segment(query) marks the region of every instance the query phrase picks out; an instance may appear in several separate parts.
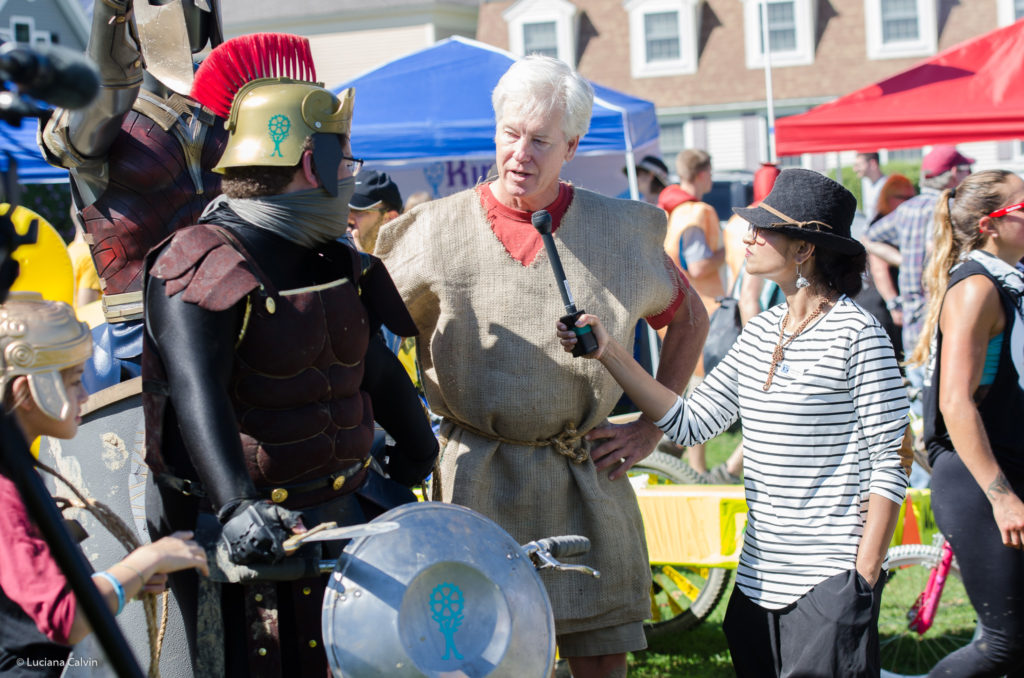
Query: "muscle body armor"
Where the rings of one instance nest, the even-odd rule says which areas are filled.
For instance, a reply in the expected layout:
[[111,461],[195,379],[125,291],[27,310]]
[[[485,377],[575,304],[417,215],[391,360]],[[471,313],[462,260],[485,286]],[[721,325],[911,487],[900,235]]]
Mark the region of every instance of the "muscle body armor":
[[108,169],[107,186],[94,202],[79,209],[79,216],[89,238],[92,255],[107,294],[142,291],[142,260],[149,250],[178,228],[197,222],[208,202],[220,193],[220,176],[211,171],[224,149],[226,134],[216,117],[187,98],[174,94],[165,100],[144,92],[126,115],[106,162]]
[[[257,490],[291,508],[304,508],[359,488],[375,431],[370,397],[360,389],[371,326],[357,287],[360,270],[358,253],[351,249],[350,275],[330,282],[301,289],[279,291],[247,255],[241,244],[219,227],[201,224],[178,232],[155,260],[149,274],[166,281],[167,293],[212,311],[225,310],[246,298],[245,321],[236,347],[234,367],[228,386],[242,442],[246,466]],[[158,398],[164,369],[146,353],[143,378],[151,384],[149,399]],[[147,463],[158,473],[166,469],[158,438],[147,439]],[[156,431],[163,416],[163,407],[147,407],[147,431]]]

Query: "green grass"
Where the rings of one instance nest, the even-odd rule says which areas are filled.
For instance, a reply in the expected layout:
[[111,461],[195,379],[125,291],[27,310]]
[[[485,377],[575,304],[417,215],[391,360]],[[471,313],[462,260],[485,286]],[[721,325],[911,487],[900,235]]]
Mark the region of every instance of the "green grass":
[[709,617],[697,627],[639,653],[632,653],[629,657],[629,675],[633,678],[725,678],[735,676],[725,637],[721,625],[732,586],[731,582],[722,600]]
[[927,566],[911,566],[892,570],[883,598],[879,624],[879,631],[884,667],[897,669],[906,674],[925,674],[938,659],[970,642],[976,626],[976,617],[960,578],[951,573],[947,578],[933,626],[922,636],[907,630],[906,614],[926,585],[930,572]]
[[[731,582],[725,594],[709,617],[697,627],[639,653],[629,655],[629,675],[633,678],[722,678],[735,676],[724,634],[721,627],[727,602],[732,590]],[[708,442],[706,449],[706,460],[709,469],[725,461],[739,442],[741,437],[738,431],[725,433]]]

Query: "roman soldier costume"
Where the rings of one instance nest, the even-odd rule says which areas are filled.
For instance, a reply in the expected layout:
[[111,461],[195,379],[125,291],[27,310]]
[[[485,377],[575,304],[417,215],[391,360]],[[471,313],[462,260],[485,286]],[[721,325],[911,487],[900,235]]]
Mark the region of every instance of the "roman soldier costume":
[[[254,168],[283,168],[286,178],[301,170],[307,154],[319,185],[311,189],[214,200],[196,224],[178,230],[151,253],[145,288],[146,335],[143,362],[146,456],[154,483],[149,509],[151,534],[211,525],[220,551],[231,564],[254,568],[285,559],[284,542],[301,520],[309,527],[329,521],[342,525],[360,523],[391,507],[373,488],[383,483],[415,484],[430,471],[438,448],[416,392],[396,357],[387,350],[377,332],[382,324],[402,337],[417,331],[383,264],[337,241],[347,227],[347,207],[355,177],[338,179],[350,126],[353,98],[351,89],[335,96],[318,83],[279,76],[272,65],[267,72],[228,73],[234,64],[277,64],[292,75],[312,68],[307,41],[289,36],[246,36],[227,42],[213,52],[197,73],[193,95],[227,120],[228,142],[216,170],[238,178]],[[214,619],[224,675],[328,675],[319,624],[324,578],[316,575],[294,582],[257,581],[243,585],[226,584],[212,594],[220,611],[209,615],[211,592],[189,574],[172,577],[173,590],[187,618],[195,663],[209,662],[201,635]],[[372,456],[375,420],[395,442],[382,453],[379,473]],[[313,544],[295,554],[313,561],[339,552]]]

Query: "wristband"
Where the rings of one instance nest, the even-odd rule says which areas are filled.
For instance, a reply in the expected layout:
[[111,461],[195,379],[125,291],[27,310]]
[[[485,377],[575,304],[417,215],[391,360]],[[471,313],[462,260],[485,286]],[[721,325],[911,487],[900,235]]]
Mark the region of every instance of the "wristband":
[[891,311],[901,309],[902,305],[902,300],[900,296],[896,296],[884,302],[887,309]]
[[125,603],[125,592],[123,587],[119,580],[108,572],[106,571],[101,571],[92,575],[93,578],[99,577],[107,580],[112,586],[117,597],[117,608],[114,614],[117,615],[123,610]]
[[140,581],[140,587],[145,587],[146,580],[143,576],[141,571],[134,567],[122,561],[122,562],[115,563],[116,566],[120,566],[126,568],[135,573],[138,577]]

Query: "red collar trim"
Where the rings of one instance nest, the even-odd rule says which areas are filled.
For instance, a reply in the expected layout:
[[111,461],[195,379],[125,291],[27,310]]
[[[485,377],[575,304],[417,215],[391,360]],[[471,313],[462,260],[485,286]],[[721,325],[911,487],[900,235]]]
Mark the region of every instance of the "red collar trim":
[[[524,266],[530,266],[543,244],[540,234],[533,228],[531,220],[532,212],[514,209],[499,202],[493,194],[489,184],[481,184],[477,190],[491,229],[511,257]],[[556,231],[574,196],[572,185],[563,182],[559,184],[559,192],[554,202],[546,207],[552,218],[552,232]]]

